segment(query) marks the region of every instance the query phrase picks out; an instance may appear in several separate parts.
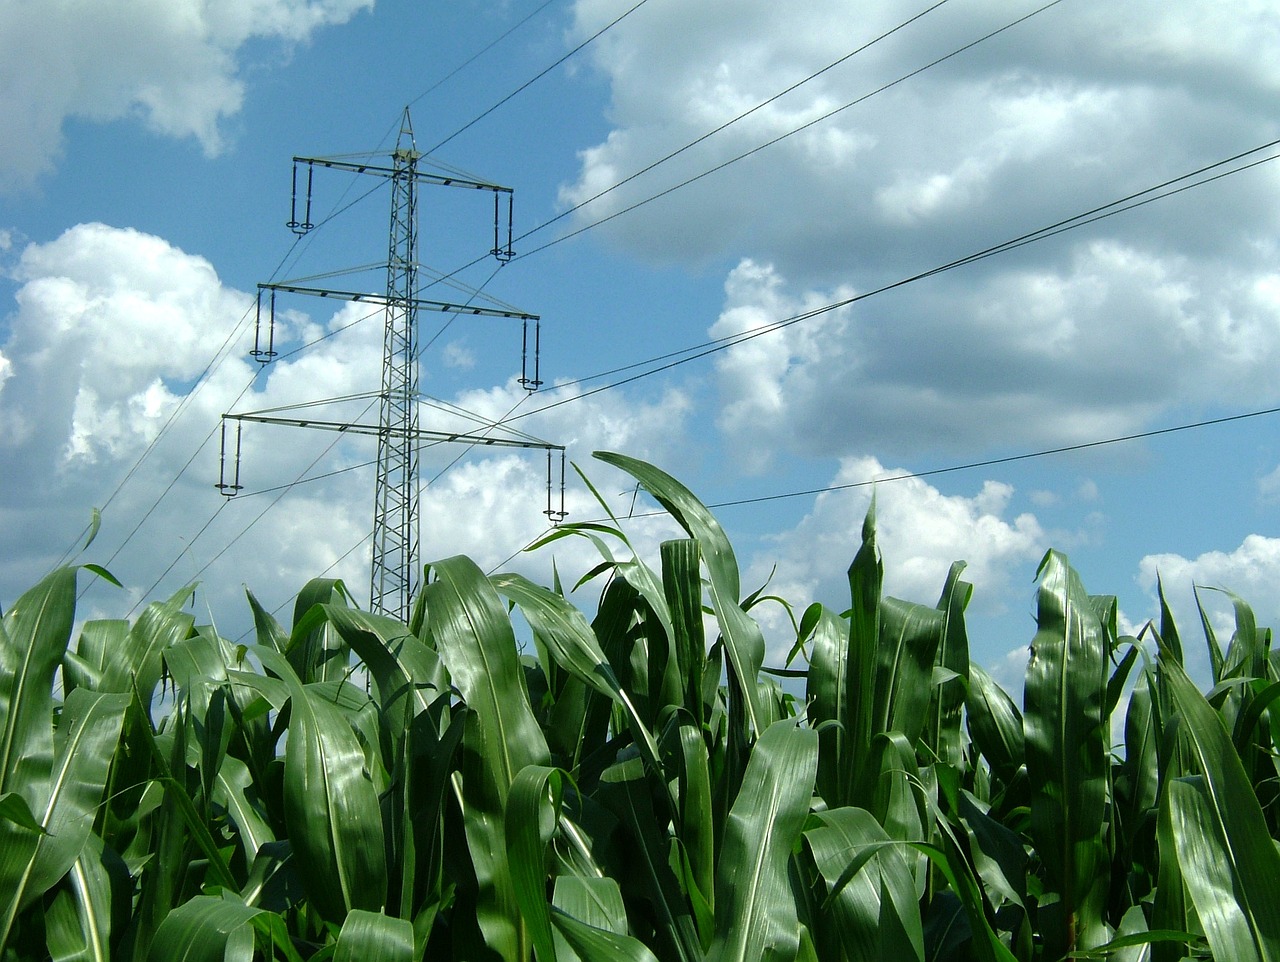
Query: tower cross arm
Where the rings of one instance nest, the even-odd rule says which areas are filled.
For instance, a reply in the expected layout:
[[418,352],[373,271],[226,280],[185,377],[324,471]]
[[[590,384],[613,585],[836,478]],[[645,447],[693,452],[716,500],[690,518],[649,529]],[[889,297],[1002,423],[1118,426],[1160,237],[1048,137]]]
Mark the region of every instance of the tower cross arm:
[[[514,438],[463,432],[436,431],[417,428],[404,432],[392,431],[411,439],[430,442],[455,442],[479,446],[508,447],[553,451],[564,451],[564,446],[532,438]],[[308,418],[286,418],[247,412],[236,414],[229,413],[223,415],[224,420],[272,424],[331,431],[341,433],[376,436],[384,431],[380,425],[348,421],[338,421]]]
[[409,304],[416,308],[445,313],[467,314],[478,316],[498,317],[537,321],[541,316],[509,308],[494,308],[460,304],[416,298],[391,298],[385,293],[369,293],[297,286],[284,283],[262,283],[257,286],[261,289],[382,305],[386,305],[393,300],[399,305]]
[[392,178],[397,177],[411,177],[416,181],[435,185],[485,190],[497,193],[513,194],[513,188],[489,182],[474,180],[454,175],[441,175],[403,166],[396,167],[324,157],[307,157],[295,156],[292,161],[296,164],[303,164],[337,170]]

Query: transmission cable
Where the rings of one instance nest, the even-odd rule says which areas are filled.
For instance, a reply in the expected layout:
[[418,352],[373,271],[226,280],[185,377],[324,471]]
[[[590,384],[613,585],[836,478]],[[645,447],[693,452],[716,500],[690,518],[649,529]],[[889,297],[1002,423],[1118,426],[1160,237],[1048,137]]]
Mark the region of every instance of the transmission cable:
[[870,92],[717,165],[589,224],[560,236],[517,257],[531,256],[611,221],[729,167],[810,128],[961,54],[1017,26],[1064,1],[1051,1],[1025,15],[985,35]]
[[407,106],[413,106],[462,71],[515,32],[547,8],[555,0],[546,0],[507,30],[453,69],[411,100]]
[[518,416],[523,418],[615,388],[718,352],[763,335],[772,333],[873,297],[975,262],[1060,234],[1250,169],[1280,159],[1280,152],[1181,186],[1173,186],[1251,155],[1280,145],[1280,140],[1274,140],[1093,209],[968,255],[867,291],[761,326],[710,340],[679,350],[572,381],[562,381],[547,388],[544,394],[617,373],[662,362],[660,365],[589,391],[547,404]]
[[485,118],[593,42],[645,4],[649,0],[640,0],[623,13],[548,66],[445,138],[425,153],[432,154]]
[[932,5],[844,55],[718,126],[593,195],[518,236],[513,243],[519,242],[541,231],[682,154],[823,75],[943,6],[949,0],[938,0]]

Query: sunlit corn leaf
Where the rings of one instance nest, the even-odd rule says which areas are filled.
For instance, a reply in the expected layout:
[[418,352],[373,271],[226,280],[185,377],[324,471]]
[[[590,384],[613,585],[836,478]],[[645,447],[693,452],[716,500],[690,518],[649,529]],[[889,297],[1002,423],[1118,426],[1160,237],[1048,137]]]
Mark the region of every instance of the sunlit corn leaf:
[[358,909],[348,914],[339,933],[333,958],[335,962],[414,962],[416,957],[413,925],[409,921]]
[[599,693],[616,701],[626,713],[637,746],[653,771],[661,771],[657,743],[621,684],[584,616],[561,596],[537,585],[518,574],[499,574],[491,579],[495,589],[519,606],[536,634],[549,648],[558,664],[573,676]]
[[620,468],[639,480],[690,536],[699,542],[702,555],[708,567],[712,606],[723,637],[728,658],[745,698],[746,721],[757,734],[761,733],[760,714],[755,687],[755,680],[763,663],[765,647],[761,629],[740,606],[740,580],[736,558],[724,531],[709,511],[686,487],[664,472],[643,462],[616,453],[600,451],[593,454],[599,459]]
[[1253,928],[1247,916],[1248,903],[1230,861],[1224,857],[1224,845],[1204,791],[1189,780],[1175,779],[1166,784],[1162,817],[1168,818],[1170,827],[1167,836],[1174,841],[1174,851],[1161,853],[1176,857],[1193,904],[1215,958],[1230,959],[1234,962],[1261,962],[1265,957],[1260,946],[1255,943]]
[[266,668],[287,684],[290,692],[291,722],[285,754],[284,789],[285,818],[299,871],[309,895],[326,918],[333,921],[343,919],[352,908],[380,911],[385,903],[387,882],[382,821],[377,793],[365,769],[365,754],[344,713],[301,683],[285,659],[273,648],[258,644],[253,651]]
[[99,687],[102,691],[140,693],[144,706],[150,711],[153,693],[161,678],[163,667],[163,653],[172,645],[188,637],[194,624],[194,618],[182,609],[194,590],[194,586],[186,586],[165,601],[152,603],[147,606],[132,627],[125,646],[120,650],[112,653]]
[[874,737],[886,732],[899,731],[914,743],[924,728],[934,687],[932,683],[935,659],[946,628],[946,614],[938,609],[885,597],[880,606],[881,626],[875,673],[875,702],[871,732]]
[[[53,762],[52,696],[54,676],[68,645],[74,615],[76,574],[72,567],[55,570],[13,603],[0,622],[0,795],[15,791],[22,795],[33,812],[42,808],[44,790]],[[8,879],[0,875],[0,891]]]
[[968,730],[976,746],[998,776],[1008,782],[1025,762],[1025,734],[1022,714],[1009,696],[980,665],[971,662],[969,672],[969,690],[966,701]]
[[113,942],[118,942],[120,935],[118,923],[128,922],[131,906],[128,899],[133,884],[117,862],[113,863],[122,871],[115,872],[106,864],[103,842],[92,834],[66,877],[66,883],[55,897],[46,918],[46,933],[48,948],[53,959],[82,960],[89,962],[108,962],[113,956]]
[[[1215,686],[1223,680],[1225,659],[1210,618],[1209,614],[1200,597],[1200,590],[1197,585],[1194,589],[1194,594],[1209,657],[1212,681]],[[1176,650],[1171,650],[1170,654],[1171,658],[1176,654]]]
[[[556,917],[570,917],[579,923],[617,935],[627,935],[627,921],[626,908],[618,882],[609,877],[562,875],[556,877],[552,899],[553,926]],[[557,962],[586,962],[590,957],[585,958],[572,948],[558,929],[553,930]],[[621,956],[614,953],[603,957],[610,960]],[[651,953],[637,957],[651,959]]]
[[557,936],[565,942],[582,962],[658,962],[651,951],[636,939],[600,927],[589,925],[562,911],[554,910],[552,916]]
[[22,883],[24,904],[41,895],[62,878],[80,856],[92,831],[94,817],[102,800],[108,771],[130,699],[127,695],[97,693],[79,689],[68,695],[62,711],[56,735],[56,753],[40,823],[47,834],[40,836],[36,854],[27,876]]
[[950,679],[932,686],[923,742],[931,755],[958,770],[964,765],[961,723],[966,696],[966,682],[969,676],[969,648],[965,617],[965,611],[974,587],[960,578],[966,563],[958,561],[951,565],[937,607],[944,618],[937,655],[936,665],[952,674]]
[[788,868],[792,850],[800,836],[808,811],[816,775],[818,747],[817,734],[790,721],[779,721],[764,731],[754,745],[741,788],[727,819],[716,877],[716,936],[706,958],[710,962],[793,960],[798,948],[798,916]]
[[344,583],[337,579],[318,578],[308,582],[295,599],[294,626],[287,645],[287,656],[296,673],[306,683],[343,680],[350,672],[350,649],[331,618],[307,619],[305,615],[317,605],[326,605],[336,608],[344,607],[348,597]]
[[663,588],[671,617],[679,677],[684,681],[683,704],[699,728],[705,723],[705,707],[702,695],[702,686],[706,663],[706,646],[702,607],[701,552],[699,543],[693,539],[665,541],[661,546]]
[[239,758],[227,754],[223,759],[217,772],[214,790],[212,796],[214,801],[225,808],[231,820],[236,826],[247,864],[251,864],[263,846],[275,840],[259,797],[257,788],[247,765]]
[[237,900],[199,895],[171,911],[157,929],[148,954],[148,962],[249,962],[253,956],[253,930],[248,923],[262,911],[247,906]]
[[1050,551],[1041,564],[1037,625],[1026,675],[1024,729],[1028,773],[1033,793],[1030,830],[1046,876],[1047,887],[1060,896],[1061,927],[1049,924],[1045,933],[1051,951],[1068,952],[1102,943],[1109,935],[1103,927],[1097,890],[1104,877],[1101,867],[1107,864],[1104,840],[1107,783],[1105,721],[1103,710],[1108,650],[1096,609],[1077,575],[1060,553]]
[[103,678],[113,657],[126,648],[130,629],[129,621],[122,619],[89,621],[83,625],[73,653],[68,651],[63,669],[64,679],[64,689],[68,692],[78,686],[100,689]]
[[[1184,733],[1203,778],[1204,806],[1193,808],[1198,820],[1211,826],[1214,831],[1197,842],[1216,847],[1215,857],[1229,868],[1236,900],[1249,926],[1257,957],[1268,962],[1280,959],[1280,854],[1268,832],[1264,815],[1222,720],[1198,691],[1177,662],[1161,660],[1161,669],[1173,702],[1183,722],[1179,729]],[[1186,864],[1182,866],[1183,879],[1201,912],[1201,901],[1195,897],[1196,882]],[[1175,789],[1183,795],[1181,812],[1192,812],[1191,800],[1184,789]]]
[[432,713],[441,693],[448,691],[448,682],[439,655],[410,632],[404,624],[391,618],[338,605],[326,604],[299,622],[299,630],[318,630],[312,626],[315,621],[327,620],[341,637],[345,645],[355,652],[370,672],[379,706],[389,718],[403,717],[405,710],[399,707],[402,698],[410,700],[409,717]]
[[704,945],[709,945],[714,933],[715,889],[715,829],[709,753],[700,727],[688,723],[678,727],[679,762],[676,768],[678,803],[676,834],[680,842],[683,864],[687,869],[686,887]]
[[887,959],[903,962],[924,959],[923,931],[914,880],[905,854],[906,846],[891,836],[869,812],[863,809],[846,807],[815,812],[803,836],[822,880],[823,901],[816,921],[820,928],[819,941],[825,945],[839,943],[849,962],[876,962]]
[[852,765],[850,734],[845,727],[849,694],[846,681],[849,635],[847,625],[827,608],[818,606],[811,636],[812,644],[809,668],[806,677],[806,692],[810,725],[819,732],[820,752],[817,780],[818,793],[831,807],[840,807],[846,799]]
[[476,879],[475,919],[489,948],[506,959],[523,958],[525,941],[506,854],[504,820],[508,791],[517,774],[528,765],[547,765],[550,751],[529,703],[512,628],[499,595],[472,560],[456,556],[432,565],[436,580],[427,587],[432,637],[453,682],[468,707],[461,770],[461,798],[467,843]]
[[556,959],[552,928],[550,906],[547,900],[546,885],[547,848],[556,830],[564,788],[563,772],[544,766],[532,765],[520,770],[512,784],[505,816],[504,830],[514,892],[539,962]]

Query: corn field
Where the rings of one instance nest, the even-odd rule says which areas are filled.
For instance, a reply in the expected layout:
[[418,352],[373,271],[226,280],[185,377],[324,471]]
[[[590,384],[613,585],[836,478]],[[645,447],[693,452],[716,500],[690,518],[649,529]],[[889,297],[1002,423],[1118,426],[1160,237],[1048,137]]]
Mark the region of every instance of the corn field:
[[[954,564],[934,607],[884,596],[873,507],[849,569],[849,610],[797,610],[790,682],[764,667],[765,639],[751,611],[765,596],[744,593],[732,548],[712,514],[677,480],[642,462],[604,452],[597,457],[632,474],[689,535],[663,544],[656,568],[634,555],[618,523],[566,525],[547,538],[588,537],[602,561],[583,578],[604,584],[593,619],[569,604],[559,583],[544,588],[516,574],[485,575],[464,556],[433,563],[409,625],[358,610],[339,581],[313,580],[300,593],[288,628],[250,598],[257,641],[236,646],[183,611],[191,589],[150,605],[136,621],[75,622],[76,578],[110,575],[92,566],[56,570],[6,609],[0,639],[0,960],[470,960],[733,962],[964,960],[1038,962],[1062,959],[1280,961],[1277,742],[1280,665],[1246,603],[1235,600],[1235,632],[1224,647],[1206,616],[1196,628],[1210,654],[1213,688],[1203,695],[1184,671],[1184,640],[1168,611],[1138,639],[1118,635],[1116,599],[1089,594],[1064,556],[1050,551],[1038,572],[1037,622],[1021,707],[970,659],[964,614],[972,589]],[[528,645],[517,643],[514,608],[532,630]]]

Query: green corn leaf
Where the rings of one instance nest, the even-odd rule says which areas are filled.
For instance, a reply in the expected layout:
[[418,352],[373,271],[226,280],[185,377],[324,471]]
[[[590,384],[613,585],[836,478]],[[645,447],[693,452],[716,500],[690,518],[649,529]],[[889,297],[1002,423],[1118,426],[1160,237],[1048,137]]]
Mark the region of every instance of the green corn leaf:
[[547,765],[550,751],[530,705],[512,629],[501,600],[487,578],[469,558],[455,557],[433,564],[436,580],[426,587],[433,639],[452,681],[468,707],[460,780],[460,790],[467,844],[476,880],[475,920],[489,948],[503,958],[522,959],[527,949],[506,852],[504,819],[509,789],[517,774],[528,765]]
[[32,812],[28,803],[22,796],[15,792],[9,792],[0,797],[0,818],[32,833],[33,837],[44,833],[44,830]]
[[820,607],[812,633],[812,653],[806,679],[806,693],[810,723],[819,733],[820,753],[817,778],[818,792],[830,807],[841,807],[846,801],[853,763],[850,732],[846,729],[848,688],[847,683],[849,633],[846,625],[828,609]]
[[766,729],[754,745],[739,792],[726,822],[716,881],[717,932],[707,958],[709,962],[792,960],[799,948],[797,907],[788,872],[792,850],[800,836],[808,812],[816,773],[818,748],[817,733],[782,720]]
[[105,863],[102,840],[91,835],[84,849],[67,876],[68,884],[58,893],[46,918],[47,942],[53,959],[80,960],[87,962],[109,962],[112,956],[113,918],[128,917],[118,909],[113,912],[113,898],[120,901],[128,894],[127,889],[114,891],[111,871]]
[[628,836],[628,865],[644,885],[657,920],[655,935],[665,958],[677,959],[681,962],[703,962],[704,954],[688,902],[668,861],[669,838],[654,814],[651,791],[646,779],[644,765],[637,756],[609,766],[602,775],[599,800],[617,816]]
[[923,742],[935,758],[958,770],[963,766],[963,742],[961,734],[961,720],[966,697],[965,681],[969,675],[969,647],[964,614],[974,586],[959,578],[965,566],[964,562],[955,562],[950,569],[937,607],[944,617],[937,655],[937,665],[953,673],[953,679],[932,686]]
[[932,682],[935,659],[946,628],[946,615],[941,610],[885,597],[880,604],[881,620],[880,641],[876,650],[875,697],[871,733],[873,737],[892,731],[902,732],[913,744],[923,731],[933,690]]
[[876,962],[889,958],[902,962],[914,959],[923,962],[923,931],[913,876],[904,853],[905,846],[892,838],[868,810],[845,807],[815,813],[803,836],[822,879],[826,898],[817,923],[826,931],[819,934],[823,943],[839,942],[850,962]]
[[413,925],[409,921],[363,910],[355,909],[348,914],[339,933],[333,958],[335,962],[414,962],[416,957]]
[[[595,876],[561,875],[556,877],[551,906],[581,922],[617,934],[626,934],[626,908],[618,882],[612,878]],[[557,942],[558,952],[562,948],[558,938]]]
[[555,962],[556,957],[550,911],[546,896],[546,850],[555,832],[563,793],[563,775],[558,769],[533,765],[520,770],[511,786],[504,826],[504,831],[515,897],[530,934],[538,962]]
[[687,861],[689,878],[687,889],[695,910],[704,944],[708,944],[714,933],[712,925],[715,906],[714,876],[715,866],[715,829],[709,753],[700,727],[689,724],[679,726],[679,766],[678,771],[679,803],[676,835],[680,839]]
[[[1175,660],[1166,660],[1162,650],[1160,668],[1173,703],[1183,722],[1181,727],[1203,777],[1205,810],[1195,809],[1196,817],[1214,827],[1213,835],[1200,840],[1207,844],[1217,838],[1217,858],[1230,868],[1239,908],[1248,921],[1257,956],[1265,962],[1280,960],[1280,855],[1269,833],[1264,814],[1222,720]],[[1183,878],[1194,897],[1195,885],[1184,865]],[[1191,812],[1190,797],[1180,788],[1184,809]]]
[[149,962],[249,962],[253,955],[253,931],[249,924],[262,910],[249,907],[236,900],[199,895],[172,910],[160,924],[151,943],[148,958]]
[[1127,817],[1134,825],[1148,812],[1155,809],[1159,792],[1159,766],[1157,744],[1159,736],[1155,704],[1152,695],[1153,670],[1142,669],[1131,693],[1124,726],[1125,757],[1121,765],[1121,772],[1127,781],[1130,805]]
[[1266,957],[1254,937],[1253,927],[1247,915],[1248,904],[1230,860],[1224,857],[1224,845],[1205,793],[1187,780],[1175,779],[1166,784],[1162,817],[1168,819],[1171,827],[1167,835],[1174,840],[1174,853],[1214,958],[1230,959],[1234,962],[1260,962]]
[[[294,627],[287,644],[287,656],[296,673],[304,683],[339,681],[346,678],[350,670],[350,650],[342,634],[329,617],[309,618],[305,616],[318,605],[326,605],[339,609],[343,608],[348,596],[341,580],[320,578],[311,580],[296,597],[294,617]],[[404,625],[399,625],[400,630],[405,631]]]
[[756,678],[763,663],[765,647],[760,627],[746,613],[739,604],[740,581],[737,563],[727,536],[710,512],[688,489],[664,472],[641,461],[610,452],[597,451],[594,456],[625,471],[638,479],[692,538],[698,541],[709,571],[712,606],[724,640],[729,662],[743,692],[746,721],[758,735],[761,731],[761,713],[756,690]]
[[655,956],[641,943],[635,939],[600,927],[589,925],[562,911],[554,910],[551,915],[558,935],[567,944],[582,962],[657,962]]
[[[16,601],[0,622],[0,796],[14,790],[23,796],[33,812],[39,810],[45,800],[42,795],[53,764],[52,696],[54,675],[68,646],[75,606],[75,568],[56,569]],[[0,947],[3,943],[4,930],[0,928]],[[0,892],[6,879],[0,875]]]
[[100,620],[88,622],[82,627],[74,656],[68,653],[64,666],[65,687],[67,691],[79,686],[101,689],[101,684],[113,656],[127,647],[130,628],[128,620]]
[[693,539],[665,541],[661,546],[663,587],[671,617],[679,676],[683,683],[683,704],[699,728],[705,723],[702,686],[706,665],[706,646],[702,607],[702,586],[700,570],[701,553],[699,543]]
[[142,697],[142,703],[149,712],[154,691],[160,680],[163,668],[163,653],[172,645],[189,637],[195,618],[181,610],[194,590],[194,586],[187,586],[167,600],[149,604],[132,627],[125,645],[119,651],[113,652],[102,678],[100,690],[116,692],[131,692],[136,689]]
[[344,713],[316,692],[303,686],[287,661],[273,648],[258,644],[253,650],[265,668],[284,681],[290,690],[291,722],[285,756],[284,789],[285,819],[301,877],[311,899],[328,920],[344,919],[350,909],[382,910],[386,897],[387,881],[382,820],[377,792],[365,769],[365,754]]
[[500,574],[490,579],[496,590],[517,604],[536,633],[550,649],[558,664],[580,681],[619,704],[627,715],[637,747],[654,772],[661,770],[657,743],[618,679],[585,617],[562,597],[517,574]]
[[971,662],[969,672],[969,689],[966,701],[968,728],[973,741],[998,776],[1006,781],[1011,780],[1018,769],[1025,761],[1025,734],[1022,714],[1009,696],[980,665]]
[[276,840],[258,800],[258,793],[248,766],[239,758],[227,754],[223,759],[217,773],[213,795],[214,801],[223,806],[237,828],[247,864],[251,864],[263,846]]
[[863,805],[868,788],[861,780],[861,764],[868,757],[873,736],[877,692],[876,677],[877,656],[880,645],[883,568],[876,542],[874,495],[862,525],[862,542],[848,570],[851,601],[849,612],[848,641],[844,652],[848,663],[842,674],[846,692],[842,700],[843,717],[836,719],[846,730],[848,767],[841,773],[845,781],[839,802]]
[[1079,578],[1061,554],[1050,551],[1041,564],[1037,630],[1026,675],[1024,727],[1028,774],[1033,792],[1031,830],[1050,890],[1060,894],[1062,926],[1044,933],[1053,951],[1069,952],[1094,946],[1107,939],[1097,899],[1101,868],[1105,864],[1106,744],[1102,707],[1106,688],[1107,644],[1099,617]]
[[57,754],[48,787],[47,804],[40,821],[48,834],[41,837],[25,886],[24,904],[41,895],[63,877],[80,856],[92,831],[94,818],[103,797],[109,767],[131,698],[122,694],[106,694],[77,689],[66,698],[56,735]]

